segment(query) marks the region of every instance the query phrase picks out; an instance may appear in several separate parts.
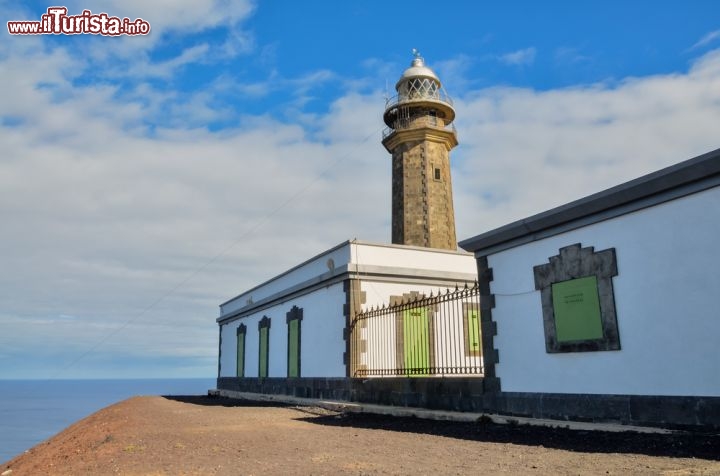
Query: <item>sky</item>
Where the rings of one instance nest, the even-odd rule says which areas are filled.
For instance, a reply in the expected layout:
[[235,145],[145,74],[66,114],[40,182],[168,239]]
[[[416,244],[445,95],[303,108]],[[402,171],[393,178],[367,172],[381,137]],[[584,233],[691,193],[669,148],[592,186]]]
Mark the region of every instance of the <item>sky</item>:
[[390,242],[390,156],[380,143],[384,103],[417,48],[454,100],[459,146],[450,153],[458,240],[463,240],[720,147],[720,3],[713,1],[511,1],[505,2],[357,1],[145,0],[71,1],[63,4],[72,16],[87,11],[149,22],[150,34],[134,36],[66,35],[9,35],[7,21],[39,20],[51,3],[0,1],[3,30],[0,51],[0,379],[212,377],[217,375],[218,304],[347,239]]

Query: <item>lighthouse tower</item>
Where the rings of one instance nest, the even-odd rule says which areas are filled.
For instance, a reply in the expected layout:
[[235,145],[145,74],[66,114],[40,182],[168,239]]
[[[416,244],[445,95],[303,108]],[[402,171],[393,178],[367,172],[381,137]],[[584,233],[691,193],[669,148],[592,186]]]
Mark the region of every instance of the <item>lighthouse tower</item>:
[[415,57],[396,84],[397,95],[387,101],[383,119],[387,127],[383,133],[383,145],[392,155],[392,243],[453,250],[457,249],[452,192],[449,153],[458,143],[453,121],[455,114],[450,97],[446,94],[437,75],[426,66],[422,57],[414,50]]

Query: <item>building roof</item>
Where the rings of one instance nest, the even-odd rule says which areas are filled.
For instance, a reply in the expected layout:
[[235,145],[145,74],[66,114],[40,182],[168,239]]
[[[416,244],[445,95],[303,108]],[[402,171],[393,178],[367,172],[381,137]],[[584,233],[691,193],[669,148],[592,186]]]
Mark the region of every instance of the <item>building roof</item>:
[[465,250],[474,252],[476,256],[488,255],[526,243],[542,239],[584,226],[632,212],[720,185],[720,148],[707,153],[578,200],[461,241],[459,245]]
[[364,242],[355,239],[343,242],[228,300],[220,305],[219,323],[244,314],[268,307],[278,302],[352,278],[370,281],[387,281],[411,283],[434,283],[446,285],[471,282],[477,279],[475,264],[472,255],[463,251],[437,249],[395,244],[384,244]]

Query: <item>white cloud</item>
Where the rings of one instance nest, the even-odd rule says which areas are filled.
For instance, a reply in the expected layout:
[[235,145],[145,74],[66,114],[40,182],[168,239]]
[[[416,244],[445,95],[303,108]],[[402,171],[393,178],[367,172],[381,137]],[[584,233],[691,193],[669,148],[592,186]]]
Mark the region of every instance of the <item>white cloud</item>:
[[179,68],[189,64],[197,62],[205,57],[209,49],[208,44],[204,43],[185,49],[177,56],[165,61],[159,62],[154,62],[147,60],[140,64],[136,63],[132,63],[128,73],[132,75],[147,77],[160,77],[169,78]]
[[218,86],[226,90],[232,90],[237,94],[243,95],[252,98],[261,98],[275,92],[285,92],[293,97],[293,101],[288,103],[292,109],[299,109],[313,99],[312,94],[313,89],[322,87],[326,84],[332,82],[338,82],[342,81],[333,71],[325,69],[315,71],[296,77],[285,77],[279,74],[277,70],[272,70],[265,80],[253,82],[241,82],[226,77]]
[[592,58],[582,53],[582,48],[576,47],[560,47],[555,50],[554,54],[556,61],[564,63],[572,63],[570,64],[585,62],[590,61]]
[[690,50],[696,49],[707,45],[720,38],[720,30],[717,30],[710,32],[705,35],[693,45],[690,48]]
[[[152,29],[148,35],[109,37],[99,37],[92,35],[83,35],[82,41],[65,41],[65,50],[75,58],[82,58],[84,68],[77,71],[78,75],[82,74],[107,80],[128,77],[138,79],[158,77],[169,78],[180,68],[189,64],[199,62],[210,64],[252,52],[256,46],[253,34],[242,26],[254,13],[255,5],[253,0],[232,0],[170,1],[164,0],[149,2],[137,0],[125,1],[112,0],[99,5],[77,0],[65,4],[69,15],[77,15],[87,8],[96,14],[104,12],[111,16],[126,17],[132,20],[140,18],[150,23]],[[179,42],[188,42],[180,54],[172,58],[158,61],[154,56],[160,48],[171,44],[176,47]],[[6,20],[16,20],[20,19],[37,20],[39,16],[20,10],[12,12],[4,11],[2,17]],[[214,35],[207,36],[192,45],[194,35],[212,30]],[[23,38],[27,44],[32,40]]]
[[[364,236],[381,239],[384,220],[372,205],[384,169],[373,167],[379,142],[363,142],[353,134],[337,138],[333,132],[314,142],[300,126],[283,124],[267,117],[246,116],[235,128],[210,133],[202,122],[216,118],[217,110],[208,108],[211,95],[202,91],[181,99],[175,91],[159,91],[145,84],[120,97],[115,86],[74,86],[65,69],[71,57],[62,50],[27,49],[0,62],[0,73],[16,94],[1,106],[0,116],[18,116],[20,120],[0,128],[0,141],[4,152],[0,160],[0,212],[5,218],[1,239],[4,273],[0,280],[0,293],[5,312],[0,347],[17,340],[19,348],[54,347],[62,356],[55,355],[42,371],[52,373],[90,350],[89,354],[60,377],[76,375],[110,352],[107,345],[95,346],[108,337],[128,354],[181,356],[177,350],[192,347],[214,357],[217,333],[212,322],[218,302],[296,263],[298,256],[309,256],[356,234],[358,220],[364,223]],[[361,99],[340,100],[328,119],[313,125],[315,130],[374,121],[372,105],[360,116],[346,108],[363,105]],[[284,81],[304,93],[314,84],[333,79],[329,72],[323,71]],[[174,118],[161,123],[148,135],[142,123],[166,109]],[[40,344],[39,334],[52,325],[53,335]],[[344,193],[332,202],[325,197],[336,193],[338,184]],[[77,316],[58,325],[57,315]],[[162,104],[175,102],[179,103],[168,110]],[[369,192],[371,199],[357,199]],[[161,326],[157,332],[149,324]]]
[[501,62],[510,65],[518,66],[525,65],[529,65],[533,63],[535,59],[537,51],[535,47],[531,47],[504,54],[498,57]]
[[456,101],[460,145],[453,159],[455,164],[456,208],[460,238],[466,238],[618,184],[719,147],[716,131],[720,118],[720,50],[711,52],[696,61],[688,73],[629,78],[616,84],[600,84],[540,92],[529,89],[493,88],[475,92]]
[[470,79],[468,73],[476,60],[468,55],[459,55],[456,57],[448,60],[436,62],[429,66],[438,74],[441,79],[444,88],[452,97],[455,91],[468,90],[472,87],[477,78]]
[[127,17],[134,21],[137,17],[149,22],[153,33],[162,34],[170,32],[191,33],[219,26],[234,26],[251,15],[255,7],[255,2],[250,0],[155,0],[151,2],[144,0],[110,0],[103,2],[101,6],[97,6],[82,0],[73,0],[66,4],[70,14],[80,13],[84,9],[90,9],[94,13],[103,11],[112,16]]

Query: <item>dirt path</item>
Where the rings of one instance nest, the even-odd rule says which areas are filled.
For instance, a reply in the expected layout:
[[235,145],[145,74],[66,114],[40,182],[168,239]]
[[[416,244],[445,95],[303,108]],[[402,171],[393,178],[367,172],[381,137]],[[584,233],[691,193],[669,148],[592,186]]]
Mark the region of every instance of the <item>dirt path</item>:
[[674,436],[603,433],[477,423],[468,424],[360,415],[342,415],[316,408],[281,407],[201,397],[171,399],[160,397],[136,397],[107,408],[79,422],[47,441],[0,467],[0,475],[97,475],[114,474],[127,475],[350,474],[657,474],[677,475],[720,474],[720,435],[690,435]]

